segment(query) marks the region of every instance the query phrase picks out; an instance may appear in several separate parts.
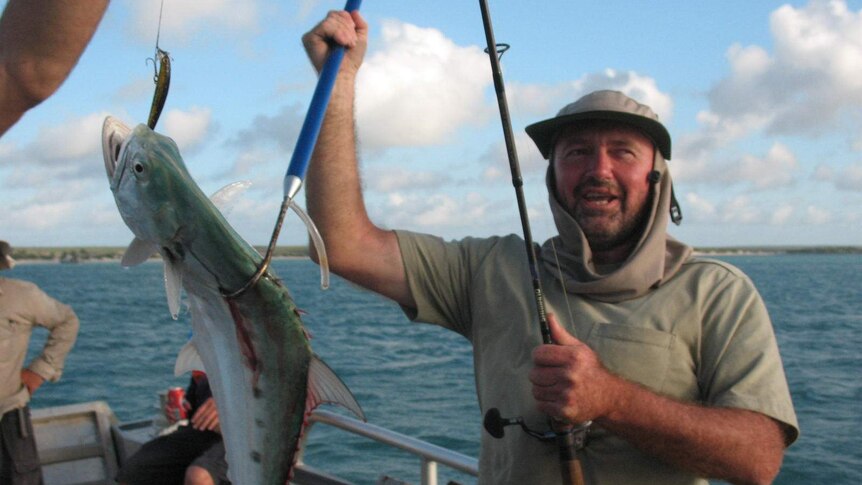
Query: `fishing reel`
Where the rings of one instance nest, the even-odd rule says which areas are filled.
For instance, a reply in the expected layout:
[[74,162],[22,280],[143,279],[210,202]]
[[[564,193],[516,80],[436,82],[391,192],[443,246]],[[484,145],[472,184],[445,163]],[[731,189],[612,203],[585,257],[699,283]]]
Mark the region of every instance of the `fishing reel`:
[[551,430],[542,432],[529,428],[521,416],[510,418],[503,418],[498,408],[491,408],[485,415],[483,422],[483,426],[488,433],[494,438],[499,439],[505,435],[505,427],[513,425],[519,425],[523,431],[532,437],[544,442],[556,441],[562,437],[567,437],[570,435],[576,450],[585,447],[587,437],[587,433],[592,422],[588,421],[559,432]]

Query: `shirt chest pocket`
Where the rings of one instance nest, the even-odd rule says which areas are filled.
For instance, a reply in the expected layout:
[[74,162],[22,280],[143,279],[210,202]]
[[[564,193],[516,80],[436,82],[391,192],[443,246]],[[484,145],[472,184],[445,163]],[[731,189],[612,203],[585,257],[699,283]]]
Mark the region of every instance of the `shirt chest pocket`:
[[657,392],[662,390],[669,368],[672,351],[676,336],[670,333],[654,329],[606,323],[596,323],[590,333],[587,343],[596,352],[607,369],[617,375],[645,386]]

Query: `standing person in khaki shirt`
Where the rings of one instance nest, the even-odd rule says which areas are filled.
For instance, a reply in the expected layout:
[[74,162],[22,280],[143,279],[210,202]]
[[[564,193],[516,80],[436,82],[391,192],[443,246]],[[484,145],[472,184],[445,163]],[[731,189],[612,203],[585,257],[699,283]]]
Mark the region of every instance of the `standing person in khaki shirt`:
[[[33,283],[0,277],[0,416],[0,483],[8,485],[41,484],[42,478],[28,404],[31,397],[45,381],[56,382],[61,376],[65,359],[75,342],[80,322],[72,309],[47,295]],[[24,363],[33,326],[40,326],[48,329],[50,333],[41,353],[25,368]],[[0,270],[11,269],[14,265],[9,244],[0,240]]]
[[[799,430],[770,318],[751,280],[728,263],[693,256],[691,248],[667,234],[669,220],[681,216],[671,190],[671,136],[652,109],[617,91],[601,90],[584,95],[552,117],[525,128],[548,163],[546,181],[549,203],[558,234],[536,248],[540,263],[537,268],[528,268],[523,239],[515,235],[447,241],[433,235],[381,228],[370,219],[363,203],[354,120],[355,83],[367,44],[368,26],[358,12],[330,12],[328,16],[302,38],[311,62],[319,71],[333,45],[347,46],[306,180],[308,209],[326,243],[330,267],[335,273],[398,302],[411,320],[439,325],[462,335],[472,343],[477,394],[482,415],[496,407],[504,417],[520,416],[534,431],[548,430],[548,417],[570,424],[592,421],[585,446],[578,452],[586,485],[706,485],[711,477],[734,483],[770,483],[779,471],[785,448],[797,438]],[[515,430],[497,440],[482,432],[478,484],[548,485],[562,482],[556,446]],[[541,345],[530,281],[534,270],[542,282],[554,345]]]

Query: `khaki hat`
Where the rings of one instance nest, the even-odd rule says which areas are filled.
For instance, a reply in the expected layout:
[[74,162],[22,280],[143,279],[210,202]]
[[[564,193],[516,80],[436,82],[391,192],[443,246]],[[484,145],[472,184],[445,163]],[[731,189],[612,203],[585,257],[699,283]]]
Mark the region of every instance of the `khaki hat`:
[[12,249],[10,245],[5,241],[0,240],[0,270],[9,269],[15,266],[15,261],[11,258]]
[[658,121],[658,117],[649,106],[641,104],[619,91],[601,90],[586,95],[562,108],[555,117],[526,126],[526,131],[536,144],[543,156],[548,159],[554,144],[556,134],[562,127],[579,121],[600,120],[622,122],[636,127],[650,137],[665,159],[671,160],[671,137],[666,128]]

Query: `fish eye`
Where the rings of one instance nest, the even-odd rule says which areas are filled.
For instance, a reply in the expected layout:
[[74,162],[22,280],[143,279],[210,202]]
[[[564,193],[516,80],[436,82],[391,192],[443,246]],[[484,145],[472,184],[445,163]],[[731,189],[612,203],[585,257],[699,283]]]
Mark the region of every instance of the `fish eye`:
[[143,173],[144,171],[144,166],[142,163],[138,162],[137,161],[134,165],[134,171],[137,173]]

